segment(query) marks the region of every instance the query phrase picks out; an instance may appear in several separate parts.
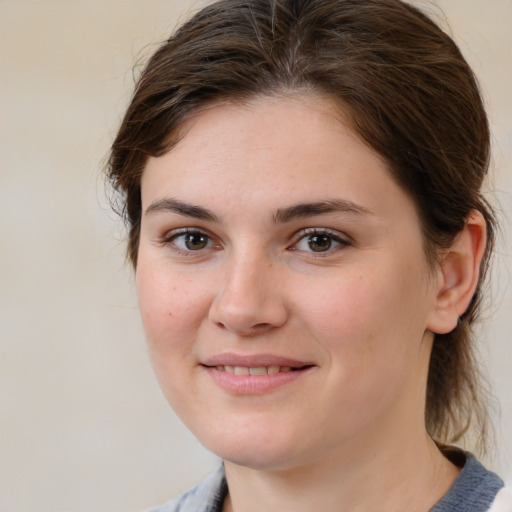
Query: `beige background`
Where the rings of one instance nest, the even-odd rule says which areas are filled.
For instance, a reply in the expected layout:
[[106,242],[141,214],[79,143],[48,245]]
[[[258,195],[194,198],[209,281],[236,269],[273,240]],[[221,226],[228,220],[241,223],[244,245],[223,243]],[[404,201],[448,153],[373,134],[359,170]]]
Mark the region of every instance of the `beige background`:
[[[137,511],[166,499],[191,484],[217,464],[186,431],[161,397],[146,354],[130,269],[123,264],[122,226],[111,212],[105,198],[100,168],[132,88],[131,65],[140,57],[148,54],[187,12],[194,10],[200,3],[160,0],[0,0],[0,512]],[[501,409],[501,420],[497,420],[498,449],[488,464],[512,481],[512,326],[511,245],[512,195],[512,30],[512,0],[444,0],[439,2],[449,19],[453,33],[481,80],[493,126],[495,183],[490,186],[494,197],[501,202],[504,231],[495,268],[493,296],[497,305],[488,310],[489,322],[483,330],[482,350]]]

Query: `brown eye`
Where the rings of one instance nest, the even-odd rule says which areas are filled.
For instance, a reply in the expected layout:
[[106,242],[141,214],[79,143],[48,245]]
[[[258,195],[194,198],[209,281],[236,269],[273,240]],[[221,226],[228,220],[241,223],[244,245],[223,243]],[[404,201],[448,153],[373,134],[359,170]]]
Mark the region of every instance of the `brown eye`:
[[184,232],[172,234],[164,241],[170,244],[179,250],[185,252],[199,251],[212,248],[213,244],[211,237],[204,233],[199,231],[188,231]]
[[331,247],[333,241],[331,237],[324,234],[319,234],[315,235],[308,236],[308,245],[311,250],[315,252],[321,252],[328,251]]
[[203,249],[207,247],[210,240],[208,236],[201,233],[190,233],[185,235],[184,236],[184,244],[187,249],[192,251],[199,250]]
[[341,233],[327,229],[311,228],[306,230],[302,231],[302,235],[299,239],[290,249],[300,251],[304,253],[315,253],[319,255],[327,255],[334,252],[338,249],[347,248],[353,244]]

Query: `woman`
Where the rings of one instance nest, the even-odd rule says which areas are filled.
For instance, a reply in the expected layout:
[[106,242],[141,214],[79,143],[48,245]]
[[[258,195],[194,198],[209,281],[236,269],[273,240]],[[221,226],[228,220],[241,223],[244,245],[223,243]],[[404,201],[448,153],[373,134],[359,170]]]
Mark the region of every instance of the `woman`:
[[416,8],[397,0],[221,0],[200,11],[159,48],[143,72],[112,149],[108,174],[114,186],[122,195],[129,232],[128,253],[136,271],[139,303],[152,361],[164,394],[182,420],[206,447],[224,459],[223,467],[192,490],[156,510],[204,511],[301,510],[461,511],[512,510],[512,501],[499,477],[485,469],[472,455],[449,446],[469,430],[484,435],[486,416],[478,391],[471,328],[477,317],[481,288],[493,242],[494,214],[480,192],[489,161],[489,128],[475,78],[452,40]]

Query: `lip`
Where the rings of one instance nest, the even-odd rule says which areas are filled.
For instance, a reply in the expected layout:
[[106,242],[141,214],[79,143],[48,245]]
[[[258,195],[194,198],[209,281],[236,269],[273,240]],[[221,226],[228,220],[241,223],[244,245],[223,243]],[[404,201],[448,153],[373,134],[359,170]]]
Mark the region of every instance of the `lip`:
[[[231,394],[238,395],[259,395],[272,392],[303,377],[310,372],[315,365],[309,362],[270,354],[246,355],[241,355],[230,353],[214,355],[200,364],[217,386]],[[258,375],[239,375],[223,370],[225,366],[250,368],[273,367],[287,368],[287,371],[277,373]]]
[[314,366],[313,362],[303,361],[271,354],[241,355],[232,353],[216,354],[201,363],[204,366],[212,367],[221,366],[259,367],[266,366],[271,366],[290,367],[295,369],[307,366]]

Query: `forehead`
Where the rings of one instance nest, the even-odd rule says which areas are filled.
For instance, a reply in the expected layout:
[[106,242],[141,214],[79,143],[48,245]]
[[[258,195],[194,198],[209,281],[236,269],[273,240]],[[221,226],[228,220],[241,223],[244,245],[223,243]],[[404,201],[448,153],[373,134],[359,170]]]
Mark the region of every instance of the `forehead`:
[[[268,158],[268,171],[273,170],[285,155],[296,163],[306,156],[315,159],[319,167],[336,158],[336,153],[342,151],[342,145],[346,145],[345,158],[347,162],[357,149],[359,165],[363,165],[361,158],[364,154],[380,167],[385,167],[385,161],[375,152],[368,148],[350,128],[339,107],[329,99],[309,95],[297,97],[264,97],[241,103],[230,102],[211,105],[201,110],[180,127],[179,140],[163,157],[149,157],[144,175],[152,174],[155,168],[172,162],[177,165],[171,179],[200,170],[214,172],[219,166],[236,161],[240,174],[259,165],[258,171],[264,175],[265,169],[262,165]],[[244,166],[237,163],[242,159],[246,160]]]
[[306,96],[258,98],[246,103],[224,103],[210,106],[185,123],[180,141],[163,156],[149,158],[142,179],[143,209],[151,202],[166,197],[174,197],[215,209],[238,208],[279,208],[288,204],[335,199],[344,199],[360,205],[368,210],[385,209],[390,201],[381,199],[397,196],[404,203],[410,203],[408,198],[395,183],[383,158],[360,139],[348,124],[341,110],[333,101],[320,97]]

